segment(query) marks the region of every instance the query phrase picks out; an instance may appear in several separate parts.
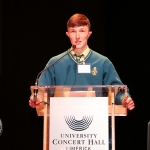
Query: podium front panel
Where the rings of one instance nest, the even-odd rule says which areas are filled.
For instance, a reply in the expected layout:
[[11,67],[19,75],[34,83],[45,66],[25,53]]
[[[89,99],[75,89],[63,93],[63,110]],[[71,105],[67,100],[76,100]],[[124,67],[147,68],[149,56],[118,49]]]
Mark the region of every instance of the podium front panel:
[[[99,149],[104,150],[115,150],[115,116],[126,116],[127,110],[120,105],[115,105],[115,99],[116,95],[120,92],[125,95],[127,94],[127,88],[124,84],[123,86],[118,85],[116,86],[108,85],[106,86],[62,86],[42,87],[38,87],[38,95],[44,103],[46,105],[42,105],[39,107],[37,107],[37,112],[39,116],[44,116],[44,120],[43,149],[46,150],[72,150],[77,149],[84,150],[88,149],[97,150]],[[32,94],[34,87],[31,87]]]

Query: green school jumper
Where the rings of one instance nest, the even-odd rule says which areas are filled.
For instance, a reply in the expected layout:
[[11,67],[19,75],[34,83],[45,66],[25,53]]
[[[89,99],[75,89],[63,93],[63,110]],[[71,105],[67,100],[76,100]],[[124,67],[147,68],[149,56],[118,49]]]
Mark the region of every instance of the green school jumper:
[[[41,86],[48,86],[57,85],[55,86],[64,85],[70,85],[70,86],[74,85],[78,86],[89,85],[123,85],[111,61],[106,57],[90,49],[90,51],[88,55],[87,55],[85,59],[85,63],[91,65],[91,73],[81,73],[79,74],[77,69],[78,63],[71,54],[69,54],[64,57],[51,67],[44,71],[39,78],[38,85]],[[63,53],[58,55],[51,58],[47,64],[46,67],[48,66],[57,60],[65,54],[66,52]],[[121,104],[121,100],[124,98],[124,94],[120,93],[118,93],[115,100],[116,104]]]

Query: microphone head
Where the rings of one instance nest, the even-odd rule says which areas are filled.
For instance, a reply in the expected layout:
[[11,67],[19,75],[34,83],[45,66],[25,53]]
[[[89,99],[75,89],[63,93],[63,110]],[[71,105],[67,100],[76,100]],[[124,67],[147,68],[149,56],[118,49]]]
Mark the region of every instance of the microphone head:
[[76,45],[72,45],[73,49],[77,48],[76,47]]

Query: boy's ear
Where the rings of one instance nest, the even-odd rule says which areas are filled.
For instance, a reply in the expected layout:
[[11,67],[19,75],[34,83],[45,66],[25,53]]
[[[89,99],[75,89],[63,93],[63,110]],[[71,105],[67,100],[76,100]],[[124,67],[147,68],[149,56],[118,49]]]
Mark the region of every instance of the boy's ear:
[[66,33],[66,34],[69,38],[69,33],[67,32]]

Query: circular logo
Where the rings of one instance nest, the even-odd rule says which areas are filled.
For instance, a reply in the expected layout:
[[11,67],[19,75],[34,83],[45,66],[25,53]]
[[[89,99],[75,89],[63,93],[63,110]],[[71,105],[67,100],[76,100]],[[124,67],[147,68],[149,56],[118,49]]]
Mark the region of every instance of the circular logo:
[[2,133],[3,127],[2,126],[2,122],[0,118],[0,136]]

